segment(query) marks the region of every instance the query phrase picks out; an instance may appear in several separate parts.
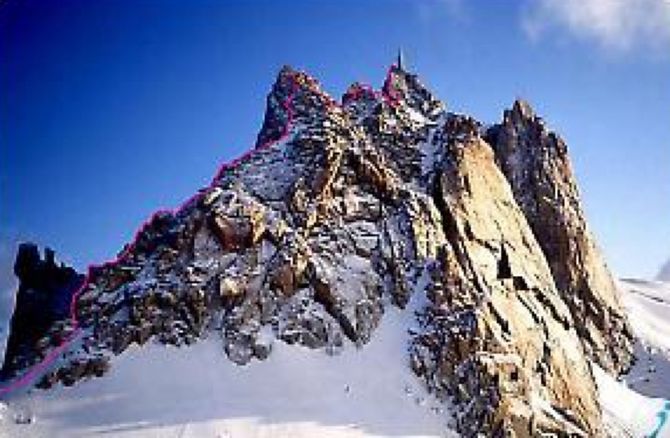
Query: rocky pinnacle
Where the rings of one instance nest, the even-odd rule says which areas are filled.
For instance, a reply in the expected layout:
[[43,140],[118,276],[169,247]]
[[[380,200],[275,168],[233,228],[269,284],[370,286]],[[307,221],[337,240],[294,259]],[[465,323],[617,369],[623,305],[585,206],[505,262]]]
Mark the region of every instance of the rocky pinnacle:
[[[433,394],[451,404],[454,426],[465,436],[539,436],[543,434],[597,436],[603,433],[600,408],[591,368],[591,359],[615,374],[628,367],[631,357],[631,337],[619,294],[587,228],[565,145],[523,102],[517,102],[499,125],[486,129],[474,118],[452,113],[402,64],[390,66],[380,92],[358,82],[349,88],[339,103],[323,92],[314,77],[284,66],[268,96],[265,118],[254,149],[220,171],[212,183],[176,211],[154,215],[116,261],[92,268],[73,302],[80,334],[37,384],[44,389],[59,383],[68,385],[105,372],[110,357],[123,353],[130,344],[158,343],[185,346],[207,337],[218,339],[228,358],[239,365],[269,357],[276,342],[301,345],[335,355],[346,348],[365,348],[391,305],[412,313],[414,322],[407,332],[407,357],[400,357]],[[31,358],[46,357],[68,326],[65,315],[34,346]]]

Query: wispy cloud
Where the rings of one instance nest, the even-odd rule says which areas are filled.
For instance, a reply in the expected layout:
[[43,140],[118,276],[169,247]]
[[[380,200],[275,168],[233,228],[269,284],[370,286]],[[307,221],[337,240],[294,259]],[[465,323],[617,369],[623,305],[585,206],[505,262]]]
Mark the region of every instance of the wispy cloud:
[[538,39],[551,32],[567,32],[574,36],[591,40],[606,50],[620,53],[640,49],[665,50],[670,51],[670,0],[533,0],[528,2],[522,16],[522,23],[525,31],[532,39]]

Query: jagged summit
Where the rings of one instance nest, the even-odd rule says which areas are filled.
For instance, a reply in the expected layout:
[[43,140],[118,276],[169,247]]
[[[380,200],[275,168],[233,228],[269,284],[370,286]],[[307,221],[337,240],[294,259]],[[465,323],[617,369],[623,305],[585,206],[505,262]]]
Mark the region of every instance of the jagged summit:
[[517,98],[514,102],[510,111],[513,116],[520,120],[524,119],[528,120],[532,120],[536,117],[535,112],[528,101],[520,98]]
[[[365,348],[392,307],[407,313],[407,357],[400,357],[431,392],[454,405],[452,421],[464,436],[520,434],[597,435],[601,432],[601,414],[589,362],[593,359],[613,372],[625,369],[630,361],[631,338],[616,289],[587,229],[564,143],[523,102],[516,102],[501,123],[485,130],[480,122],[468,116],[448,113],[442,103],[400,62],[389,69],[381,92],[361,84],[351,85],[340,104],[331,99],[309,75],[284,66],[268,94],[265,118],[254,150],[223,168],[212,184],[177,211],[155,215],[118,259],[91,270],[73,299],[74,314],[51,325],[22,363],[38,363],[45,371],[38,385],[47,388],[61,382],[68,385],[104,371],[114,355],[123,354],[130,344],[160,343],[185,347],[206,337],[217,339],[229,359],[239,365],[268,358],[276,344],[296,344],[334,355],[345,349]],[[56,347],[58,340],[73,338],[73,315],[78,322],[75,342]],[[39,358],[58,357],[46,367]]]
[[403,100],[411,108],[425,115],[434,117],[445,110],[443,103],[436,98],[431,91],[426,88],[421,82],[416,74],[411,73],[402,68],[395,65],[391,66],[383,87],[384,92],[390,96],[395,100]]
[[323,112],[335,106],[333,99],[322,90],[317,80],[305,73],[285,64],[280,71],[270,93],[267,98],[266,110],[263,125],[257,137],[256,148],[262,148],[274,142],[286,134],[286,127],[293,124],[301,117],[310,117],[304,112]]
[[370,85],[359,82],[355,82],[349,86],[342,97],[342,102],[344,106],[362,100],[368,103],[372,102],[377,103],[380,99],[380,93],[373,89]]

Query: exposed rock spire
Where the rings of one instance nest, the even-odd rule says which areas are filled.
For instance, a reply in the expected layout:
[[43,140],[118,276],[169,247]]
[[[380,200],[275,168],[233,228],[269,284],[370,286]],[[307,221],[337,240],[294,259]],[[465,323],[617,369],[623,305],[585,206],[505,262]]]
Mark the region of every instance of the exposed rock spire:
[[502,123],[489,129],[487,136],[496,153],[496,158],[511,186],[517,202],[523,210],[551,268],[557,286],[575,319],[581,323],[576,326],[589,356],[603,367],[616,372],[624,371],[629,365],[632,355],[632,334],[618,290],[587,225],[576,182],[565,143],[557,134],[549,130],[542,119],[537,116],[529,104],[522,100],[516,100],[510,110],[505,111]]

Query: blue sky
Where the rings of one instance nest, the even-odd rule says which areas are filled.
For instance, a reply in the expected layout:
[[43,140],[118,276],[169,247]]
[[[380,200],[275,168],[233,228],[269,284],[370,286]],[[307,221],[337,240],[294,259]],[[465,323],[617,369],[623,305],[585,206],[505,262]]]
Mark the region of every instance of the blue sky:
[[8,0],[0,10],[0,249],[7,253],[17,239],[30,239],[54,247],[62,258],[81,268],[110,258],[132,237],[137,227],[157,208],[175,206],[209,182],[221,162],[236,157],[252,145],[262,120],[266,95],[280,66],[288,63],[316,75],[326,90],[339,98],[351,81],[364,80],[378,86],[398,47],[403,46],[409,65],[452,110],[470,113],[485,122],[496,122],[516,97],[525,97],[568,142],[590,223],[611,267],[621,276],[652,276],[670,253],[670,119],[670,4],[662,0],[568,0],[468,1],[462,0],[308,1],[291,3],[282,1]]

